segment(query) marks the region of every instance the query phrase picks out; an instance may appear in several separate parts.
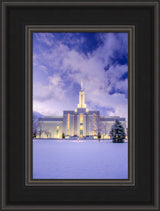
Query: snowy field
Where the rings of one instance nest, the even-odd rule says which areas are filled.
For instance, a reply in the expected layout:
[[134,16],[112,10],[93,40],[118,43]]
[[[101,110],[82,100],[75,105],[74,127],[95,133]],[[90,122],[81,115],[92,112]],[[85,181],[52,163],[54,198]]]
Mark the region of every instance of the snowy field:
[[111,141],[103,140],[99,142],[96,140],[83,140],[79,141],[73,140],[63,140],[41,139],[33,139],[33,179],[128,179],[128,143],[112,143]]

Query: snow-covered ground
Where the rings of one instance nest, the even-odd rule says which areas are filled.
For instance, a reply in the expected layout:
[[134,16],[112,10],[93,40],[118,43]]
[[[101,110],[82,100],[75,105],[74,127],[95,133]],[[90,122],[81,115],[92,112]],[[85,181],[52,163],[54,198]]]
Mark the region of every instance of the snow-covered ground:
[[128,179],[128,143],[111,143],[111,141],[103,140],[99,142],[96,140],[82,140],[78,141],[74,140],[63,140],[41,139],[33,139],[33,179]]

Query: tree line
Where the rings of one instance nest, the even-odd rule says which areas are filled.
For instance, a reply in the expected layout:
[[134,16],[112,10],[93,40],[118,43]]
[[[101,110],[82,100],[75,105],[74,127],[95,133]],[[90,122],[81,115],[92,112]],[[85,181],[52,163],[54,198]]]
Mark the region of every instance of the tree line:
[[[123,143],[125,139],[126,133],[125,135],[125,130],[123,126],[119,120],[117,119],[116,119],[114,124],[113,124],[109,133],[110,138],[112,139],[114,143]],[[107,134],[107,129],[106,124],[104,124],[101,122],[99,117],[97,117],[95,121],[95,122],[94,126],[92,122],[92,124],[90,124],[90,126],[97,136],[98,140],[100,141],[101,138],[104,138],[102,134]],[[38,121],[38,119],[34,119],[33,117],[32,126],[32,138],[36,138],[37,135],[40,136],[44,133],[47,137],[47,138],[51,135],[47,128],[41,128],[41,126]],[[65,134],[63,132],[62,134],[62,138],[65,138]]]

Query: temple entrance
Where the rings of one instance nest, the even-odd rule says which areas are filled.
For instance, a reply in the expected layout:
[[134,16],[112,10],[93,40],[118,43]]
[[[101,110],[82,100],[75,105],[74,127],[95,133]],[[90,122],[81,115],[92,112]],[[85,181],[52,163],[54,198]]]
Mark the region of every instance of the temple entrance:
[[82,139],[83,135],[83,130],[80,130],[80,136]]

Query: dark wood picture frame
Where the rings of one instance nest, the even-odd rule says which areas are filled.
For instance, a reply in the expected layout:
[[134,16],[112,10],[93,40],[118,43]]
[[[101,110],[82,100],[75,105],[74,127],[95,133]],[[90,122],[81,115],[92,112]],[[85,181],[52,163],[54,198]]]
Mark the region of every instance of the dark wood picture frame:
[[[2,157],[1,162],[2,192],[1,197],[2,201],[1,206],[1,210],[47,210],[45,209],[54,210],[160,210],[159,201],[159,128],[159,46],[159,1],[117,1],[111,2],[104,0],[102,2],[94,1],[61,1],[57,2],[52,0],[48,2],[40,1],[34,2],[26,0],[17,2],[9,1],[1,1],[1,7],[2,16],[1,23],[1,42],[2,46],[1,57],[2,66],[1,77],[2,86],[1,89],[1,114],[2,118],[1,127],[1,147]],[[105,181],[57,181],[53,182],[48,180],[41,184],[32,180],[29,169],[31,162],[31,152],[29,149],[28,141],[31,137],[31,90],[32,92],[31,74],[28,70],[31,64],[29,57],[31,53],[28,48],[28,30],[41,26],[46,27],[59,27],[63,30],[67,30],[67,27],[74,31],[74,27],[80,27],[81,30],[97,27],[97,31],[101,28],[119,26],[121,29],[128,26],[134,30],[135,39],[132,39],[132,55],[131,59],[132,67],[132,73],[129,82],[131,86],[129,91],[131,108],[130,123],[130,138],[135,139],[135,145],[130,145],[129,151],[132,151],[132,168],[136,171],[131,171],[132,181],[127,185],[123,185],[123,182]]]

